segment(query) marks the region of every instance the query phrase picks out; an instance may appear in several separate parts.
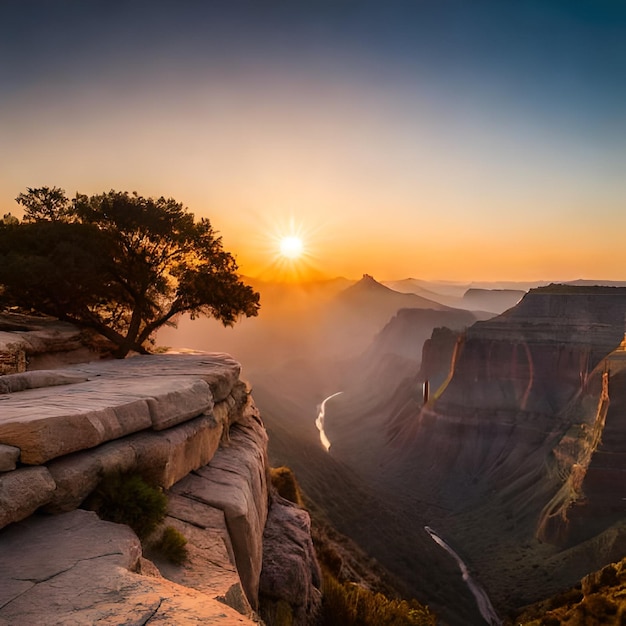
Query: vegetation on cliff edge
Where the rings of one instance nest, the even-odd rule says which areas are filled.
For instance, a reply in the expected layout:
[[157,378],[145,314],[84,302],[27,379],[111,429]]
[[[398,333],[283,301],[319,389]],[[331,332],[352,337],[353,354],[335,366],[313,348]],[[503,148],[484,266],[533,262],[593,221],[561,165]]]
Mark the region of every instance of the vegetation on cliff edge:
[[171,526],[159,528],[166,517],[167,509],[167,497],[160,488],[151,486],[138,474],[118,472],[105,476],[98,486],[86,500],[84,504],[87,508],[94,510],[102,519],[126,525],[133,529],[142,542],[157,553],[173,563],[180,565],[188,559],[187,540],[178,530]]
[[598,571],[584,577],[579,585],[549,599],[527,607],[515,617],[506,622],[510,626],[618,626],[626,624],[626,558],[617,563],[610,564]]
[[[329,532],[313,519],[313,539],[316,552],[323,574],[322,605],[316,626],[435,626],[437,617],[427,607],[414,600],[398,599],[368,588],[359,581],[351,580],[348,574],[354,569],[345,565],[345,550],[332,539],[330,535],[337,536],[336,531]],[[303,496],[293,472],[288,467],[272,468],[271,475],[272,483],[282,497],[303,507]],[[289,624],[288,620],[279,624]]]

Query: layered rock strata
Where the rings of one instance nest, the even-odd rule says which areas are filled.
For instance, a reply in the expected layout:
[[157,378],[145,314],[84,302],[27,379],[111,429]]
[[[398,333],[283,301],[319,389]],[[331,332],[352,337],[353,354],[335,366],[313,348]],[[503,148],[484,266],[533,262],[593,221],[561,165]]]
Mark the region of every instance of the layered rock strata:
[[99,359],[103,354],[111,350],[111,344],[95,333],[79,329],[71,324],[49,317],[0,312],[0,375],[16,373],[36,369],[42,369],[58,367],[60,363],[70,364]]
[[[24,576],[15,559],[0,568],[0,586],[6,593],[0,604],[0,623],[15,623],[18,615],[21,623],[60,624],[76,614],[76,623],[120,624],[120,611],[125,611],[139,622],[184,623],[247,623],[257,608],[264,551],[263,539],[271,498],[268,484],[267,435],[246,384],[240,380],[240,365],[225,354],[191,354],[179,355],[139,356],[122,361],[100,361],[47,371],[29,371],[0,377],[0,529],[0,546],[32,544],[41,550],[23,551],[29,567],[36,569],[37,560],[50,561],[50,573]],[[106,475],[135,472],[167,491],[170,500],[166,522],[187,536],[189,559],[185,566],[174,566],[153,555],[159,569],[142,557],[138,540],[128,528],[92,520],[93,513],[76,510]],[[94,553],[82,555],[82,540],[67,550],[71,564],[57,563],[57,553],[40,537],[47,534],[48,523],[55,546],[73,542],[74,529],[85,524],[93,530]],[[101,588],[93,594],[80,592],[81,575],[89,587],[95,579]],[[35,605],[48,602],[48,614],[38,613]],[[317,567],[314,555],[301,553],[312,561],[303,568]],[[209,598],[236,608],[235,615],[224,604],[204,603]],[[90,577],[85,578],[84,568],[91,569]]]
[[[370,413],[344,406],[346,393],[327,411],[326,422],[334,456],[350,465],[412,515],[417,514],[461,548],[471,568],[475,568],[499,609],[515,606],[563,586],[593,568],[622,557],[626,508],[623,478],[626,467],[624,448],[626,433],[623,418],[626,344],[622,344],[626,306],[626,289],[552,286],[531,291],[516,307],[495,318],[474,324],[456,339],[452,333],[436,332],[425,348],[420,375],[390,369],[376,379],[363,380],[362,388],[393,389]],[[361,455],[350,433],[356,431],[360,442],[368,437],[376,454]],[[426,377],[433,382],[428,400],[424,401],[420,385]],[[442,364],[439,354],[449,355],[449,365]],[[404,377],[409,382],[402,388],[396,383]],[[343,419],[341,426],[333,427],[333,419]]]

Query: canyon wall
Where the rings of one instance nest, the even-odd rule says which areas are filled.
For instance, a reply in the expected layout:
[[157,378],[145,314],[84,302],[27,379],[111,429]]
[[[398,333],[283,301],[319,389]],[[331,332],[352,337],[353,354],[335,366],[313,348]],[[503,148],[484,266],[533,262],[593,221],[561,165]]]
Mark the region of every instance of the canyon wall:
[[[626,292],[623,288],[572,287],[555,285],[530,291],[515,308],[489,320],[477,322],[463,332],[436,330],[424,347],[421,363],[379,362],[374,376],[365,375],[357,388],[377,399],[371,410],[348,403],[348,393],[338,397],[326,412],[326,428],[335,458],[346,463],[410,515],[413,524],[427,523],[459,550],[486,587],[499,611],[530,602],[573,582],[589,572],[622,557],[626,548],[626,495],[624,487],[626,423],[623,419],[626,346],[623,342]],[[430,382],[430,395],[426,402],[422,391],[425,380]],[[371,442],[365,455],[359,454],[364,440]]]
[[[468,329],[456,347],[451,376],[434,394],[434,399],[421,409],[414,443],[419,446],[420,433],[430,432],[435,439],[441,437],[443,446],[454,460],[456,478],[441,476],[455,501],[465,503],[493,488],[509,499],[515,516],[533,510],[572,472],[581,472],[582,453],[575,455],[568,466],[559,450],[575,434],[576,445],[587,451],[590,460],[604,431],[604,420],[595,422],[603,409],[602,373],[624,336],[624,312],[626,308],[626,291],[618,288],[577,288],[553,287],[533,290],[515,308],[491,320],[476,323]],[[582,436],[596,428],[596,436]],[[542,539],[559,539],[545,533]],[[620,386],[612,385],[617,398]]]
[[[0,377],[0,624],[23,623],[121,623],[121,617],[143,623],[252,623],[261,601],[288,603],[296,624],[307,624],[320,602],[320,575],[311,540],[307,514],[273,494],[268,478],[267,435],[247,385],[240,379],[240,365],[226,354],[167,354],[67,365],[61,369],[24,371]],[[187,538],[188,560],[182,565],[174,565],[143,551],[137,536],[127,527],[98,519],[94,512],[78,508],[105,477],[117,473],[139,474],[164,490],[168,497],[166,525],[173,526]],[[11,346],[24,345],[24,339],[13,334]]]

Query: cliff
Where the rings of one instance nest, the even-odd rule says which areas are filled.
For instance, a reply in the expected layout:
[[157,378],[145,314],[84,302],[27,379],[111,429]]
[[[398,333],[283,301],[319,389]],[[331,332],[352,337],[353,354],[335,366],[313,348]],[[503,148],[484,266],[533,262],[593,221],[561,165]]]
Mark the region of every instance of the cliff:
[[[361,389],[379,390],[377,403],[369,413],[348,406],[343,395],[327,409],[326,428],[335,458],[346,463],[412,517],[412,523],[431,525],[458,549],[485,586],[500,612],[536,600],[623,556],[626,543],[624,520],[626,502],[623,484],[625,428],[623,418],[626,344],[619,345],[624,336],[625,289],[552,286],[529,291],[519,304],[494,319],[478,322],[460,334],[437,330],[424,346],[420,370],[397,361],[361,381]],[[427,379],[431,382],[430,398],[424,403],[421,384]],[[367,455],[358,454],[362,440],[371,442]]]
[[[0,377],[0,528],[0,624],[29,623],[45,624],[76,623],[190,623],[251,624],[260,605],[260,588],[271,590],[270,602],[286,602],[296,624],[305,624],[315,612],[320,600],[320,576],[308,529],[307,514],[274,495],[268,481],[267,434],[246,384],[240,378],[240,365],[226,354],[170,354],[72,365],[62,369],[19,372]],[[147,559],[137,536],[126,526],[100,520],[94,512],[79,508],[105,477],[118,473],[139,474],[168,494],[167,523],[187,537],[188,560],[182,565]]]

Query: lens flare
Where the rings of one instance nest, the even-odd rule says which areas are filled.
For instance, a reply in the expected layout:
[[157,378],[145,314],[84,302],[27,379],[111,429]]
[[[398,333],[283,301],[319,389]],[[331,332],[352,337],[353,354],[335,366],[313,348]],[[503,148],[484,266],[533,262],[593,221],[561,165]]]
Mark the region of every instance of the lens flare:
[[285,236],[280,241],[280,251],[281,255],[290,259],[295,259],[301,256],[303,252],[303,243],[300,237],[296,236]]

